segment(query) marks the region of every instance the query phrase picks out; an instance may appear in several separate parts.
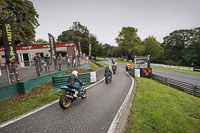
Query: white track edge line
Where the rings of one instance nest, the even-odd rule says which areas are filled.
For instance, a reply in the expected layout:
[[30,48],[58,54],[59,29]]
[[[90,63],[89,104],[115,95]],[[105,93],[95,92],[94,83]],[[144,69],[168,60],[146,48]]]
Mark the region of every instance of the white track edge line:
[[[18,117],[19,118],[14,118],[13,120],[9,120],[9,121],[2,124],[0,124],[0,129],[15,122],[24,118],[37,112],[54,104],[58,102],[59,100],[58,99],[54,101],[39,108],[32,111],[28,113]],[[99,81],[87,87],[87,89],[88,89],[103,81],[105,78],[104,78]]]
[[[124,109],[126,106],[131,95],[133,91],[134,85],[134,81],[132,77],[128,74],[132,81],[132,83],[129,91],[126,97],[118,111],[115,116],[112,122],[110,127],[107,132],[108,133],[114,133],[115,130],[122,114],[124,110]],[[128,73],[126,72],[125,72],[126,74]]]

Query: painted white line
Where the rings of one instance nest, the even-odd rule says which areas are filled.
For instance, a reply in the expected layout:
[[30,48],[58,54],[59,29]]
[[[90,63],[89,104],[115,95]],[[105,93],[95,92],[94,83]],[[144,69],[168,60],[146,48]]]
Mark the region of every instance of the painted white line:
[[56,100],[54,101],[39,108],[32,111],[17,118],[9,121],[5,123],[0,125],[0,129],[4,127],[17,121],[26,117],[39,111],[49,106],[58,102],[58,100]]
[[104,76],[104,78],[97,82],[87,87],[88,90],[90,88],[101,82],[106,78]]
[[[37,112],[50,106],[60,101],[58,100],[60,99],[58,99],[54,101],[39,108],[32,111],[28,113],[24,114],[23,115],[13,119],[14,120],[11,120],[2,124],[0,124],[0,129],[6,126],[15,122],[24,118]],[[88,89],[101,82],[106,78],[104,78],[99,81],[87,87],[87,89]]]
[[[115,116],[112,122],[110,127],[107,132],[108,133],[114,133],[115,129],[116,129],[117,125],[119,122],[121,116],[126,106],[131,95],[133,91],[134,85],[134,81],[132,77],[128,74],[132,81],[132,83],[128,93],[121,106]],[[126,71],[125,73],[127,73]]]

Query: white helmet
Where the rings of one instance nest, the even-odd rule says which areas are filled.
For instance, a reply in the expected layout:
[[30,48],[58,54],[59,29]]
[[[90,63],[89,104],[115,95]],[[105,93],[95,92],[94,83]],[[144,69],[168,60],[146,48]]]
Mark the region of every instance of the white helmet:
[[76,75],[77,77],[78,75],[78,71],[74,70],[73,72],[72,70],[72,74]]

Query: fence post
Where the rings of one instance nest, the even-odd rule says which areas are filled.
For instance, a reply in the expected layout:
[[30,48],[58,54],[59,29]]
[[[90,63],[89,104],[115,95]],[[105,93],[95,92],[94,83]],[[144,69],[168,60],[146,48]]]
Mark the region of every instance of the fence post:
[[165,84],[168,85],[168,81],[166,77],[165,80]]
[[193,88],[193,94],[195,97],[196,89],[196,85],[194,85]]

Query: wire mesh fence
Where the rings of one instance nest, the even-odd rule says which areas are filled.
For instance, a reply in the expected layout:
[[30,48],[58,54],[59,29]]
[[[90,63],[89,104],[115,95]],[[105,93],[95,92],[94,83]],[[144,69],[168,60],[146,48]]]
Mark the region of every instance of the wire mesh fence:
[[[3,86],[12,83],[16,82],[19,80],[26,80],[38,77],[38,76],[42,76],[57,72],[58,71],[66,70],[73,67],[77,67],[83,64],[85,64],[89,62],[85,59],[81,59],[81,58],[78,60],[69,60],[61,59],[63,60],[55,59],[48,59],[32,60],[28,61],[18,62],[11,64],[1,63],[0,66],[0,86]],[[18,72],[18,76],[17,78],[17,74]],[[14,68],[14,72],[13,70]]]

